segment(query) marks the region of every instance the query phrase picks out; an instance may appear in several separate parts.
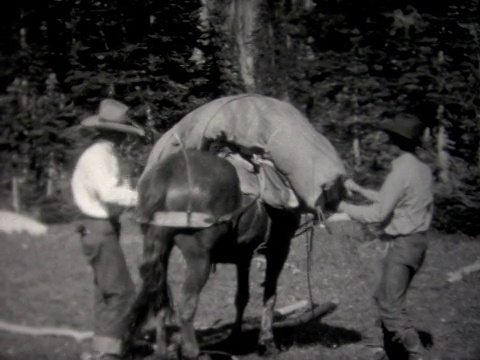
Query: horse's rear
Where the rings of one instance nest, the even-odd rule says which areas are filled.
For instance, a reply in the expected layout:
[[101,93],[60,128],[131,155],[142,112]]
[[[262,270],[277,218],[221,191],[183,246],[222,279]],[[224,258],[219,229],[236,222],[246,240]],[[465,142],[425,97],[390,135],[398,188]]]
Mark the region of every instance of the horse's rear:
[[212,263],[211,254],[214,247],[229,232],[230,224],[225,222],[202,228],[188,223],[188,217],[182,217],[187,221],[182,225],[166,226],[156,223],[152,226],[152,222],[158,214],[206,214],[212,219],[217,219],[242,207],[242,195],[240,191],[238,176],[233,166],[226,161],[211,154],[195,151],[183,151],[170,156],[159,163],[143,176],[138,188],[139,192],[138,214],[144,236],[144,261],[140,269],[141,276],[143,280],[142,288],[132,308],[130,315],[130,334],[127,334],[125,352],[130,357],[132,341],[141,327],[152,313],[157,316],[157,347],[156,352],[159,358],[167,358],[167,340],[165,330],[165,318],[170,307],[170,302],[167,285],[167,267],[169,255],[174,244],[179,247],[186,261],[187,273],[183,288],[183,300],[179,310],[179,317],[182,340],[182,353],[185,358],[198,358],[199,350],[194,331],[193,320],[200,292],[208,278]]
[[139,201],[138,208],[140,220],[150,221],[155,213],[161,211],[182,212],[205,212],[217,217],[232,211],[240,206],[241,196],[238,177],[234,167],[226,161],[213,155],[198,151],[182,151],[172,155],[155,165],[142,179],[138,187],[139,193]]

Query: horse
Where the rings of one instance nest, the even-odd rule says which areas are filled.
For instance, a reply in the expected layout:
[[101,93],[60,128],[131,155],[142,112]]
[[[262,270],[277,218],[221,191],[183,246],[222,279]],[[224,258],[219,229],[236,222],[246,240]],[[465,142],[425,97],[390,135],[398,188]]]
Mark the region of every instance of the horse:
[[249,271],[252,259],[260,247],[266,259],[266,268],[263,298],[263,309],[258,342],[259,352],[266,354],[278,352],[273,333],[273,319],[278,279],[289,253],[291,240],[300,224],[300,213],[271,207],[254,197],[242,194],[238,176],[234,166],[226,160],[209,152],[194,150],[182,150],[166,157],[144,174],[138,186],[139,200],[137,209],[144,239],[144,260],[140,268],[142,286],[131,308],[129,316],[129,331],[124,340],[124,357],[131,360],[133,340],[149,317],[154,313],[156,324],[156,349],[152,359],[169,359],[166,328],[171,302],[167,283],[168,259],[174,246],[179,248],[185,260],[186,271],[182,289],[182,300],[178,308],[178,323],[181,339],[181,354],[184,359],[198,359],[201,353],[194,329],[194,318],[201,292],[208,279],[213,265],[217,263],[229,263],[237,265],[237,288],[235,300],[236,315],[230,338],[240,334],[244,312],[249,300]]

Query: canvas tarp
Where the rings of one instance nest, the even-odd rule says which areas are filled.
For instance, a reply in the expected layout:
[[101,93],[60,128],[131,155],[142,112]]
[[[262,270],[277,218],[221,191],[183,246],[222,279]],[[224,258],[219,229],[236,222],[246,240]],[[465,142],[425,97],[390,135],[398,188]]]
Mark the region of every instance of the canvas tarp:
[[[333,182],[341,175],[345,175],[345,167],[333,146],[323,135],[316,131],[306,118],[294,107],[288,103],[269,97],[251,94],[245,94],[216,99],[190,112],[159,139],[152,149],[145,168],[144,174],[156,163],[167,156],[182,149],[205,149],[206,144],[215,139],[221,139],[227,143],[237,145],[241,156],[230,155],[226,157],[237,167],[243,190],[249,187],[261,195],[266,202],[276,207],[295,208],[299,203],[308,209],[314,209],[325,185]],[[249,169],[248,161],[257,164]]]

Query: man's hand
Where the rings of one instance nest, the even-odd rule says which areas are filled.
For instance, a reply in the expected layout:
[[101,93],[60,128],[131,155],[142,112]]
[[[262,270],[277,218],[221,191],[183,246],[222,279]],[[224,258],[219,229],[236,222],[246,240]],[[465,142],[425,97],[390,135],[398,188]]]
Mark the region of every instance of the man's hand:
[[359,194],[366,198],[367,199],[373,202],[377,202],[380,200],[379,197],[380,196],[378,191],[367,189],[359,185],[350,178],[348,178],[348,179],[344,181],[344,186],[347,190],[349,197],[354,192]]
[[342,212],[338,212],[333,214],[325,220],[328,222],[338,222],[351,220],[350,216],[347,214]]
[[348,179],[344,181],[344,185],[348,192],[348,195],[351,196],[351,193],[354,192],[359,192],[359,190],[360,186],[354,182],[351,178],[348,178]]

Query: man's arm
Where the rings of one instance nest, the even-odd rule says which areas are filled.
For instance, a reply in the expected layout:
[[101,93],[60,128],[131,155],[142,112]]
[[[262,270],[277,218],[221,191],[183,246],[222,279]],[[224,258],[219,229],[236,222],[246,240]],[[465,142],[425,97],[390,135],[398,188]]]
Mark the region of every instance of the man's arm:
[[115,156],[108,154],[104,154],[104,156],[97,157],[98,163],[90,167],[89,177],[100,200],[106,203],[128,207],[136,206],[138,198],[138,195],[136,191],[131,189],[129,186],[123,185],[119,175],[118,161]]
[[375,223],[382,222],[390,216],[394,209],[397,203],[404,193],[405,187],[401,171],[393,169],[387,177],[378,195],[378,201],[370,205],[364,205],[360,206],[341,202],[338,209],[346,213],[355,220],[365,223]]
[[367,199],[373,202],[378,202],[380,198],[380,192],[378,191],[367,189],[359,185],[351,179],[347,179],[344,184],[347,189],[349,190],[360,194]]

